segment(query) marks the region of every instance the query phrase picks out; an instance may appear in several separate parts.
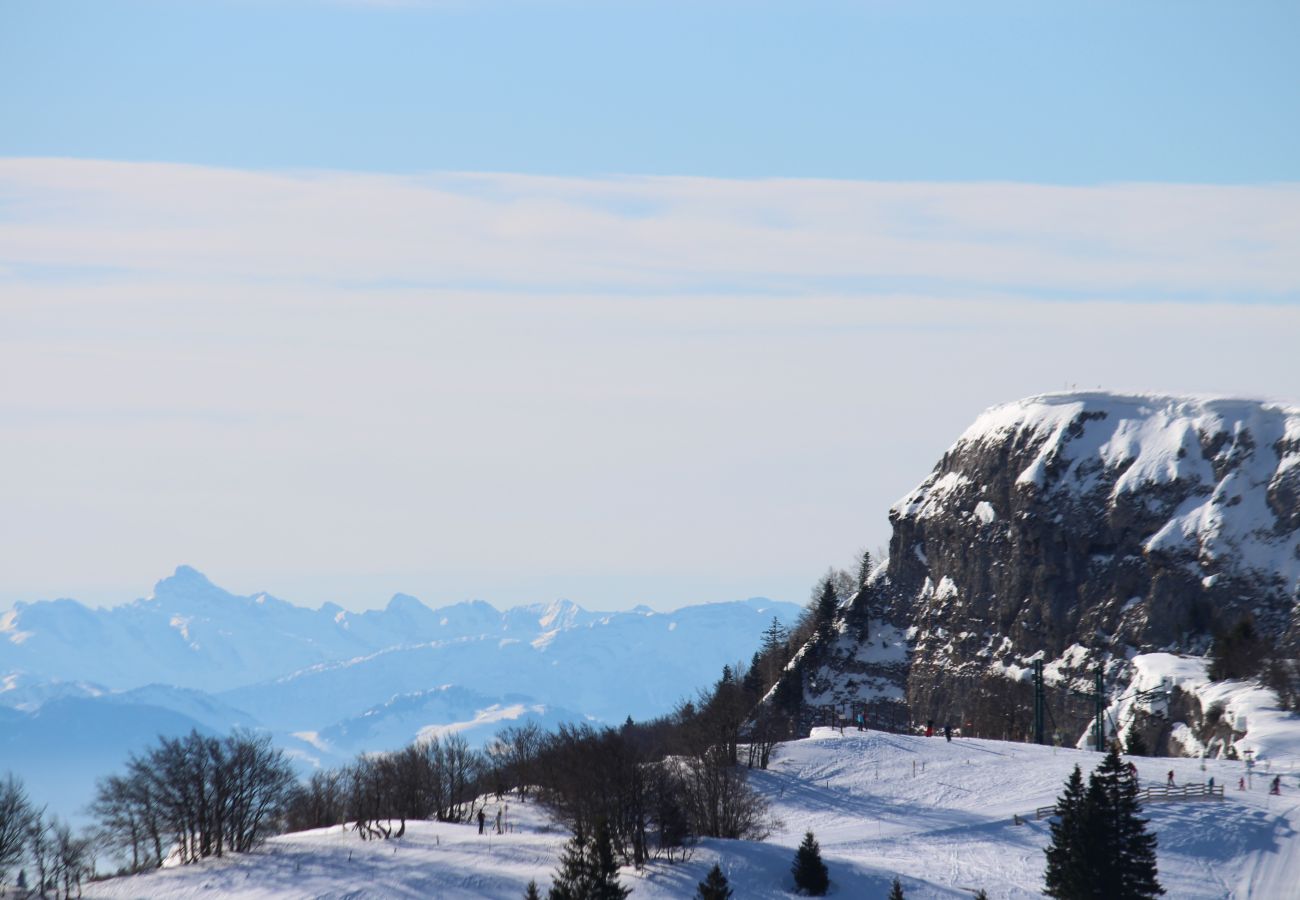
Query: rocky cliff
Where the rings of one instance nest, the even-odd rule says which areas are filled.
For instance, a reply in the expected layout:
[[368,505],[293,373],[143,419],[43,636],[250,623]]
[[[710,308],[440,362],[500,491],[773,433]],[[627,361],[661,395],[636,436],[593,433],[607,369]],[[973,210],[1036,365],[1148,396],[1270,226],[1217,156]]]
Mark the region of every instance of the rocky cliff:
[[1035,397],[989,409],[950,447],[928,478],[892,508],[890,556],[845,610],[835,638],[806,654],[805,695],[809,703],[895,700],[915,719],[966,723],[988,735],[1021,736],[1030,718],[1028,671],[1035,659],[1045,660],[1052,724],[1073,742],[1091,717],[1091,706],[1070,691],[1087,688],[1097,665],[1104,665],[1109,689],[1122,688],[1133,675],[1127,661],[1137,654],[1161,651],[1204,654],[1216,632],[1249,617],[1267,642],[1300,656],[1300,409],[1249,401],[1073,393]]

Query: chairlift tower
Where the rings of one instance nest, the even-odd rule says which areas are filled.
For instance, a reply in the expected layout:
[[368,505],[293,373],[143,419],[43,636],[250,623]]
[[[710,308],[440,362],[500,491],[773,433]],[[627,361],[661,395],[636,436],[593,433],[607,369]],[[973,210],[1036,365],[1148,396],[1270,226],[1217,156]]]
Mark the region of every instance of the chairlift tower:
[[1094,701],[1095,712],[1093,728],[1093,745],[1095,750],[1102,752],[1105,739],[1104,717],[1105,713],[1106,699],[1103,677],[1104,666],[1099,663],[1095,676],[1094,690],[1091,692],[1072,690],[1071,694],[1081,697],[1089,698]]
[[1046,744],[1046,725],[1045,721],[1046,715],[1045,689],[1044,682],[1044,664],[1041,657],[1034,661],[1034,743],[1041,745]]

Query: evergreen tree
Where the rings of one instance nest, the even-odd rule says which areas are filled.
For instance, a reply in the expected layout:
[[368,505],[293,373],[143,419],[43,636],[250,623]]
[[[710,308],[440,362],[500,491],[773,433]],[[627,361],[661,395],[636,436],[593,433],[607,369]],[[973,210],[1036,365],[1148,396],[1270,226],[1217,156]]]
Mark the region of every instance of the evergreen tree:
[[1219,680],[1246,678],[1257,674],[1261,669],[1268,648],[1266,642],[1259,637],[1255,630],[1253,619],[1248,615],[1241,619],[1230,630],[1217,632],[1211,647],[1211,663],[1207,672],[1212,680]]
[[821,858],[819,846],[812,832],[807,832],[803,841],[797,851],[792,867],[792,875],[797,889],[811,896],[824,896],[829,887],[829,877],[827,868]]
[[582,900],[624,900],[631,892],[631,888],[625,887],[619,882],[619,865],[615,859],[610,832],[607,824],[603,819],[597,826],[595,837],[590,848],[590,859],[589,868],[593,877],[592,891]]
[[548,900],[588,900],[592,895],[594,878],[589,866],[589,839],[582,828],[578,827],[562,852],[559,865],[548,893]]
[[719,865],[715,863],[704,880],[698,883],[695,900],[730,900],[734,892],[730,887],[727,879],[721,870]]
[[975,894],[974,900],[989,900],[987,893],[984,889],[980,889],[976,895]]
[[865,585],[869,577],[873,567],[873,561],[869,551],[864,550],[859,564],[857,580],[859,588]]
[[1149,749],[1140,732],[1134,728],[1130,728],[1127,739],[1125,743],[1125,748],[1128,755],[1133,756],[1150,756]]
[[763,665],[760,653],[755,651],[750,666],[742,680],[742,689],[752,702],[756,702],[766,690],[767,685],[764,684],[762,674]]
[[1153,900],[1165,892],[1157,880],[1155,836],[1146,831],[1147,821],[1139,816],[1137,781],[1113,745],[1100,765],[1090,776],[1085,793],[1077,765],[1058,804],[1058,813],[1051,826],[1052,841],[1048,849],[1044,893],[1059,900],[1087,900],[1102,897],[1112,900]]
[[1087,884],[1091,874],[1085,851],[1085,800],[1082,773],[1077,764],[1067,780],[1064,793],[1058,798],[1055,815],[1050,824],[1051,841],[1046,851],[1047,861],[1045,895],[1064,900],[1070,900],[1091,895]]
[[542,900],[535,880],[530,880],[525,891],[524,900]]
[[1120,900],[1151,900],[1165,893],[1157,878],[1156,836],[1146,830],[1147,821],[1140,816],[1137,780],[1119,755],[1118,749],[1113,746],[1092,776],[1101,784],[1101,805],[1089,810],[1089,816],[1097,820],[1095,830],[1101,837],[1106,853],[1097,857],[1103,883],[1108,885],[1103,895]]
[[817,601],[815,610],[817,630],[828,637],[839,605],[839,598],[833,578],[828,577],[823,580],[820,596]]
[[888,900],[905,900],[901,882],[897,876],[893,880]]

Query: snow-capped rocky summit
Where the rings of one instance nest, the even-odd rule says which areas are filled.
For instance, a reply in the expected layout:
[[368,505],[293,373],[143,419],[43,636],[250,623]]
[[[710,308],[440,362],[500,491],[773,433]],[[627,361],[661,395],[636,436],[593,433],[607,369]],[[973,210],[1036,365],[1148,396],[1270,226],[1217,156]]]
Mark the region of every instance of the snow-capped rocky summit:
[[[898,692],[916,718],[968,722],[1013,733],[1026,725],[1009,712],[1035,658],[1046,661],[1049,675],[1063,685],[1106,662],[1108,677],[1121,684],[1129,674],[1125,661],[1138,652],[1206,653],[1215,632],[1249,618],[1268,641],[1300,654],[1300,408],[1247,400],[1088,393],[1047,394],[995,407],[981,414],[947,451],[927,479],[892,507],[890,555],[853,607],[869,609],[879,637],[881,624],[907,634],[907,662],[892,685],[873,684],[863,676],[863,643],[845,629],[811,699],[866,699]],[[1065,730],[1082,731],[1084,713],[1063,699],[1057,713]]]

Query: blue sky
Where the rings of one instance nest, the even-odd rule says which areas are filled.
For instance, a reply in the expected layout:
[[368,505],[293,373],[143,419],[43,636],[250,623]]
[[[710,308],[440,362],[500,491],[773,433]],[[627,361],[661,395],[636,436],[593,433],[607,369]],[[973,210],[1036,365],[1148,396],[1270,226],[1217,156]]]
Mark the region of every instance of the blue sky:
[[567,597],[597,609],[762,596],[800,602],[821,573],[889,540],[888,506],[920,482],[953,439],[987,406],[1066,386],[1300,400],[1300,4],[1288,3],[550,2],[546,0],[409,2],[0,0],[0,510],[0,604],[69,594],[98,604],[131,600],[182,562],[235,590],[367,608],[402,590],[437,604],[475,597],[505,605]]
[[0,14],[0,155],[178,161],[240,167],[317,167],[377,171],[464,170],[589,175],[614,173],[1090,183],[1113,181],[1273,182],[1300,175],[1300,5],[1293,3],[1111,2],[818,2],[457,0],[380,3],[291,0],[154,0],[142,2],[4,0]]

